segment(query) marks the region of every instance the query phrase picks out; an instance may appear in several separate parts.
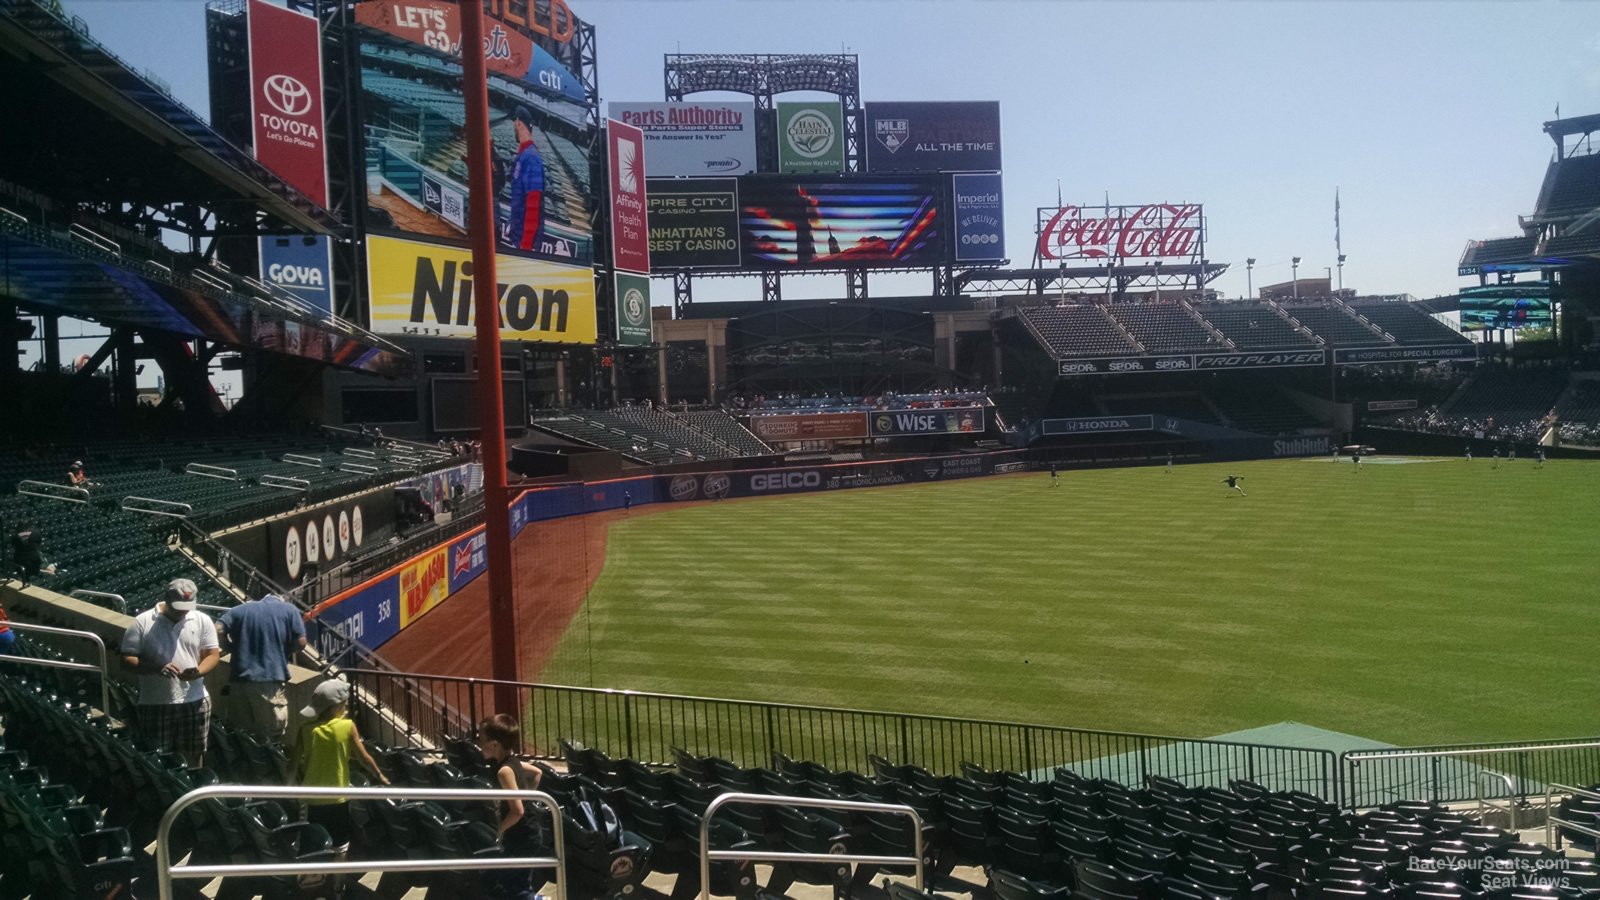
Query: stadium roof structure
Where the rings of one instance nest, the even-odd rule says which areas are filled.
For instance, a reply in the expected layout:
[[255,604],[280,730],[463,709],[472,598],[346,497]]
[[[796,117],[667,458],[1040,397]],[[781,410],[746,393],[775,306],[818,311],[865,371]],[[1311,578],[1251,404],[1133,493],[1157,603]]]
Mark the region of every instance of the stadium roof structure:
[[1534,212],[1518,218],[1522,236],[1469,241],[1458,263],[1458,275],[1486,278],[1491,274],[1529,272],[1600,262],[1600,148],[1595,147],[1594,134],[1600,131],[1600,113],[1544,122],[1543,129],[1557,145],[1534,204]]
[[1062,266],[1019,269],[972,269],[955,274],[956,287],[963,292],[983,294],[1027,291],[1043,295],[1057,290],[1084,291],[1106,286],[1109,280],[1121,291],[1136,287],[1182,289],[1186,287],[1197,289],[1220,277],[1230,265],[1202,260],[1197,263],[1166,264],[1154,263],[1135,265]]
[[[266,350],[362,371],[392,373],[409,355],[404,349],[328,312],[214,261],[218,238],[250,239],[263,234],[326,234],[342,228],[339,221],[228,141],[146,75],[137,72],[94,40],[83,23],[47,0],[0,0],[0,119],[14,124],[0,131],[0,295],[30,313],[96,321],[109,326],[211,341],[216,346]],[[188,238],[190,253],[177,252],[160,238],[176,233]]]
[[[0,95],[0,119],[12,124],[0,132],[0,160],[7,179],[40,188],[48,184],[51,199],[68,202],[121,203],[141,207],[169,207],[179,204],[198,204],[217,213],[236,207],[278,223],[284,233],[327,233],[339,224],[335,217],[271,173],[248,153],[225,140],[198,115],[93,39],[80,20],[67,18],[53,5],[31,0],[0,0]],[[41,140],[41,131],[62,135],[60,139]]]

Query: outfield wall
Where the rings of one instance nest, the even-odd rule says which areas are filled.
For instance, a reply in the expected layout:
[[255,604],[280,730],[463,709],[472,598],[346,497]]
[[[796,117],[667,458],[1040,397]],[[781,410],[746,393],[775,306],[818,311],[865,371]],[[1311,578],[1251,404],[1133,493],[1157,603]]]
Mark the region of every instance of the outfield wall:
[[[830,491],[959,480],[1043,469],[1053,461],[1073,466],[1110,466],[1164,462],[1169,444],[1132,443],[1071,446],[910,457],[882,460],[743,469],[727,467],[704,472],[675,472],[545,486],[524,490],[510,505],[512,538],[516,538],[529,523],[582,515],[630,506]],[[483,525],[442,544],[418,554],[360,584],[330,597],[307,614],[308,635],[327,656],[336,657],[347,650],[347,642],[323,633],[333,630],[370,650],[378,649],[421,617],[438,608],[482,574],[487,567]],[[1262,438],[1183,442],[1175,454],[1183,463],[1328,454],[1332,438],[1323,436],[1278,439]]]

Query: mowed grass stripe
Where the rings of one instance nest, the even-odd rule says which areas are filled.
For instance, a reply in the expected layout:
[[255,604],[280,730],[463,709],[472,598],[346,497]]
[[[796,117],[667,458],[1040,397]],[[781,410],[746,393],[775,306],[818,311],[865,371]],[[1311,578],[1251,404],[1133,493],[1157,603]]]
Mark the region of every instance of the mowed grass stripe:
[[[1065,472],[1057,489],[1044,474],[740,501],[664,511],[614,524],[603,572],[543,676],[548,681],[718,696],[1056,723],[1111,729],[1203,735],[1291,719],[1399,743],[1547,737],[1591,733],[1597,725],[1584,700],[1600,668],[1590,648],[1592,542],[1600,464],[1560,461],[1545,467],[1458,460],[1388,466],[1296,460],[1183,467]],[[1242,474],[1249,497],[1226,497],[1221,477]]]

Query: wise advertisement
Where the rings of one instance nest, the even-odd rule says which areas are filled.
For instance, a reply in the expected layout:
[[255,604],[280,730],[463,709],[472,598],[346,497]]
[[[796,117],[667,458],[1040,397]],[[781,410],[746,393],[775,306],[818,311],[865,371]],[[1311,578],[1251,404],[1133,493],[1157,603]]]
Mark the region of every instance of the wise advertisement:
[[329,206],[320,33],[318,20],[259,0],[251,0],[247,8],[253,146],[256,159],[319,206]]
[[956,410],[924,409],[887,410],[868,414],[868,422],[872,436],[924,435],[929,434],[976,434],[984,431],[984,412],[982,407]]
[[682,177],[743,174],[756,171],[757,156],[754,102],[612,102],[607,105],[608,117],[640,129],[643,133],[647,166],[652,175]]
[[737,178],[720,179],[659,180],[649,183],[647,197],[650,258],[654,269],[693,268],[739,268],[742,260],[739,227],[739,196]]
[[[474,286],[470,250],[373,235],[367,243],[371,330],[375,333],[468,338],[475,337]],[[597,335],[594,282],[591,267],[564,264],[497,254],[496,271],[501,339],[560,343],[595,343]]]
[[954,219],[954,259],[958,262],[974,262],[995,261],[1005,259],[1002,189],[1002,176],[998,173],[980,173],[976,174],[956,174],[952,176],[952,191]]
[[845,169],[845,134],[841,102],[802,102],[780,101],[777,105],[778,172],[788,174],[840,173]]
[[998,171],[1002,169],[999,102],[882,102],[865,104],[866,128],[867,170],[872,173],[925,173],[953,171]]

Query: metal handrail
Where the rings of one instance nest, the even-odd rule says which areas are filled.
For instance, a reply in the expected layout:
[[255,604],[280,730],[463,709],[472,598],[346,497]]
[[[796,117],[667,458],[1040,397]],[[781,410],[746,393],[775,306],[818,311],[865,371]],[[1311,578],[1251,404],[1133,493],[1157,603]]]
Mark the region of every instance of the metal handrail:
[[[710,865],[712,860],[762,862],[819,863],[863,863],[881,866],[915,866],[915,887],[920,891],[925,889],[923,854],[922,820],[913,807],[901,804],[837,800],[745,793],[724,793],[712,799],[701,818],[699,829],[700,853],[700,883],[702,900],[710,900]],[[761,806],[782,806],[887,813],[909,816],[913,824],[914,857],[882,856],[859,854],[808,853],[725,850],[710,850],[710,825],[714,815],[721,807],[736,803]]]
[[1600,748],[1600,741],[1584,741],[1580,742],[1552,743],[1492,748],[1477,747],[1447,750],[1399,751],[1347,751],[1343,756],[1357,762],[1378,759],[1444,757],[1482,755],[1501,753],[1516,753],[1554,750]]
[[1514,832],[1518,830],[1517,823],[1517,807],[1515,781],[1508,775],[1486,769],[1479,772],[1475,780],[1476,800],[1480,816],[1484,809],[1503,809],[1485,796],[1483,788],[1485,780],[1498,780],[1505,785],[1507,793],[1506,805],[1502,808],[1508,813],[1508,823],[1507,830]]
[[1558,792],[1600,801],[1600,793],[1587,789],[1553,783],[1546,785],[1545,799],[1547,814],[1545,829],[1545,844],[1560,849],[1558,841],[1560,837],[1557,825],[1593,837],[1600,838],[1600,830],[1578,823],[1562,819],[1548,812],[1553,808],[1554,794]]
[[260,486],[303,491],[308,490],[310,486],[309,480],[270,473],[264,473],[258,480]]
[[[89,491],[83,488],[33,480],[23,480],[17,484],[17,493],[25,495],[66,502],[85,504],[89,503]],[[58,493],[37,490],[33,488],[46,488],[52,491],[69,493],[74,496],[62,496]]]
[[186,465],[184,470],[185,474],[191,474],[223,480],[238,480],[238,471],[232,468],[192,462]]
[[320,458],[298,453],[285,453],[280,458],[281,462],[307,467],[324,468],[324,464]]
[[22,657],[10,654],[0,655],[0,661],[9,661],[21,664],[78,671],[94,671],[99,673],[101,678],[101,709],[107,716],[111,715],[109,700],[109,675],[107,650],[103,639],[94,632],[10,621],[9,625],[13,630],[35,632],[90,640],[98,647],[99,665]]
[[[159,900],[173,900],[174,878],[208,879],[231,876],[271,876],[381,872],[418,872],[475,869],[555,868],[555,900],[566,900],[565,838],[560,805],[549,793],[535,790],[465,789],[370,787],[317,787],[214,785],[196,789],[180,797],[163,815],[158,828],[156,847],[156,869]],[[225,798],[242,799],[438,800],[442,801],[523,799],[539,802],[554,818],[554,857],[471,857],[452,859],[355,860],[338,862],[174,866],[171,857],[171,831],[181,812],[200,801]]]
[[119,594],[79,588],[71,591],[68,596],[75,598],[87,598],[96,597],[105,598],[115,602],[115,611],[126,614],[127,610],[126,598]]
[[[123,498],[119,508],[126,511],[185,519],[192,515],[193,509],[192,504],[176,501],[172,501],[140,496],[129,495]],[[139,504],[150,504],[151,506],[147,508]]]

